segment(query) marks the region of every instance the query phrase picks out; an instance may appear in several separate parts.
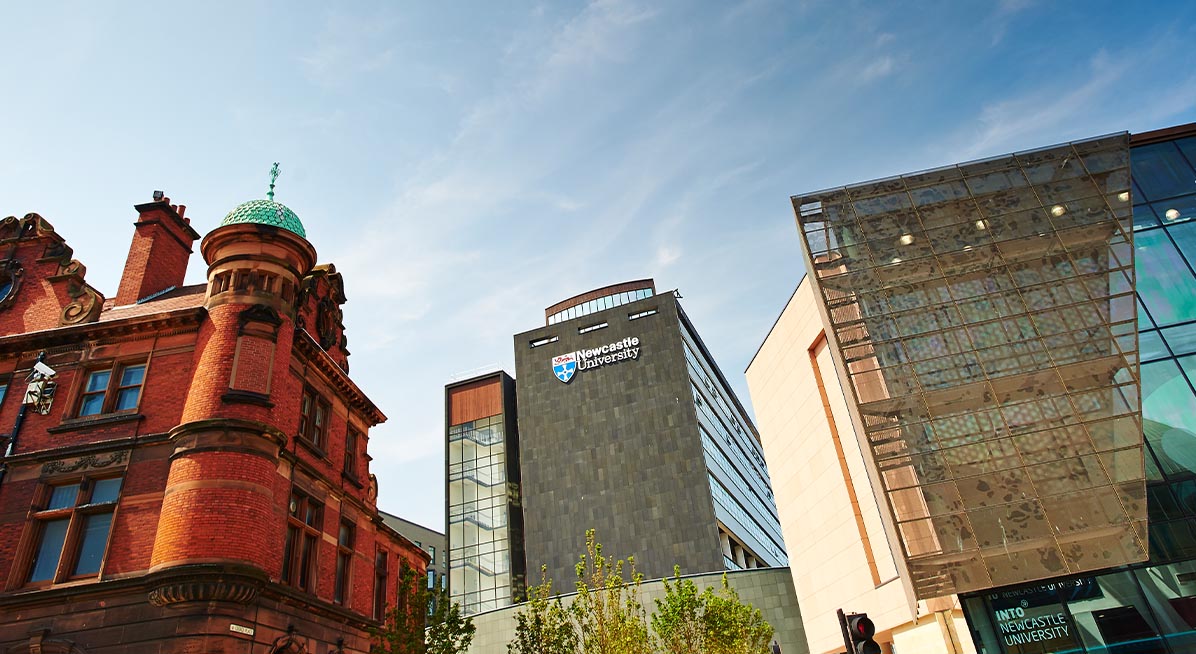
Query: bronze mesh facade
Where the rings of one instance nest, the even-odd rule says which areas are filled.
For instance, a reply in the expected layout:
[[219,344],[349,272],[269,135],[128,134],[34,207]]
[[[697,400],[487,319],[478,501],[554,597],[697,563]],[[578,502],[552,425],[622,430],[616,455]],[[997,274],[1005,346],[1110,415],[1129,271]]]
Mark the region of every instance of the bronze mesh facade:
[[874,483],[889,509],[889,535],[900,544],[915,596],[926,599],[1146,560],[1146,511],[1135,303],[1128,135],[1120,134],[793,197],[804,249],[857,428],[874,465]]

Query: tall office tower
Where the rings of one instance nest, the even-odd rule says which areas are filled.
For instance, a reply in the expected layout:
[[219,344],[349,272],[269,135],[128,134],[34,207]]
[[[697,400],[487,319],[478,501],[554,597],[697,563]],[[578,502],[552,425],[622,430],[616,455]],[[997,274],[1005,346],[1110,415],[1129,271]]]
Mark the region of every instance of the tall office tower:
[[521,600],[524,588],[524,567],[518,431],[516,422],[514,381],[505,372],[497,372],[449,384],[446,389],[447,461],[447,545],[449,552],[449,586],[451,597],[469,614],[501,607]]
[[673,293],[656,294],[653,280],[641,280],[593,290],[547,308],[546,325],[514,336],[518,393],[523,512],[526,523],[526,560],[530,571],[545,565],[558,588],[571,589],[578,554],[583,551],[586,530],[595,529],[607,552],[635,556],[637,568],[647,579],[670,576],[677,564],[683,574],[726,569],[784,566],[788,564],[758,433]]
[[[1196,124],[1130,136],[1119,134],[793,198],[810,271],[747,372],[788,533],[823,524],[827,537],[795,558],[794,577],[814,652],[838,651],[833,610],[864,611],[877,618],[882,640],[899,650],[1039,654],[1055,652],[1190,652],[1196,650],[1196,507],[1191,490],[1196,482],[1196,272]],[[835,575],[806,564],[823,542],[836,543]],[[801,452],[831,473],[805,478],[789,456]],[[937,647],[926,646],[927,612],[944,628]],[[970,635],[949,626],[963,613]]]

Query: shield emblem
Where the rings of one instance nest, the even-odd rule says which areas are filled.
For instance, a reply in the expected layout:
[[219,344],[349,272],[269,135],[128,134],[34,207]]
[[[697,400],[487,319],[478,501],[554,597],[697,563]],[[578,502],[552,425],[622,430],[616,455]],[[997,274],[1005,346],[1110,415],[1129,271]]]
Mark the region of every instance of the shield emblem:
[[577,358],[575,353],[569,353],[563,355],[552,357],[552,368],[555,375],[561,382],[568,383],[573,377],[576,371],[577,365]]

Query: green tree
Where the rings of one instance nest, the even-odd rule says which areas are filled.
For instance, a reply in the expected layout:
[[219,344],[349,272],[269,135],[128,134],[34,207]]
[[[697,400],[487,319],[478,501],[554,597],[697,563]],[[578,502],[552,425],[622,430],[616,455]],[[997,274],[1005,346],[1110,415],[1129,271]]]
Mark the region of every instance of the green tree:
[[577,637],[568,612],[563,606],[559,597],[553,599],[552,582],[547,576],[547,566],[542,566],[541,571],[541,583],[527,590],[527,602],[523,610],[516,614],[515,638],[507,647],[508,654],[573,654],[577,647]]
[[[578,579],[576,583],[577,594],[570,608],[583,654],[650,654],[652,650],[645,612],[640,599],[640,585],[643,577],[635,570],[634,557],[629,556],[626,562],[605,556],[593,530],[586,532],[586,553],[580,556],[576,569]],[[623,578],[625,564],[628,570],[628,579]]]
[[661,648],[668,654],[768,654],[774,630],[764,619],[760,611],[742,602],[735,590],[730,587],[725,572],[719,590],[708,587],[699,594],[693,580],[679,579],[679,569],[675,568],[675,579],[671,584],[665,580],[666,597],[655,601],[656,609],[651,622]]
[[426,654],[461,654],[469,648],[476,630],[471,618],[463,615],[459,604],[451,601],[447,591],[441,584],[427,594],[433,603],[433,610],[428,619],[428,624],[425,634]]
[[459,604],[451,602],[446,591],[440,587],[429,589],[415,569],[404,563],[400,570],[395,605],[387,610],[382,627],[371,630],[375,642],[373,650],[379,654],[460,654],[469,647],[476,629],[471,618],[462,616]]
[[667,654],[699,654],[702,650],[704,639],[704,626],[702,621],[704,610],[704,596],[699,594],[697,587],[691,580],[681,580],[679,566],[674,566],[674,582],[664,580],[665,598],[654,600],[656,609],[651,619],[652,628],[657,637],[660,648]]
[[664,580],[665,598],[656,600],[650,623],[640,598],[641,575],[636,571],[633,556],[624,561],[605,555],[593,531],[586,533],[586,550],[576,566],[576,595],[566,609],[559,597],[555,599],[546,568],[541,568],[541,584],[528,589],[528,600],[522,611],[516,615],[516,635],[507,648],[508,654],[724,654],[770,654],[769,644],[774,632],[759,610],[743,602],[723,574],[721,588],[708,587],[700,592],[692,580],[680,578],[679,567],[674,567],[674,580]]

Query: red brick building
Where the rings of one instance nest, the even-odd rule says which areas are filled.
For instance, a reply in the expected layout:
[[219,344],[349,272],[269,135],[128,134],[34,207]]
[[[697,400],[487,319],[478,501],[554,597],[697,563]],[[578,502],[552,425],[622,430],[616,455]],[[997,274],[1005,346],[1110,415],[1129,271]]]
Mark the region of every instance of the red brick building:
[[120,287],[110,299],[91,286],[65,239],[37,213],[0,220],[0,572],[0,653],[367,652],[370,627],[393,600],[401,563],[423,573],[429,555],[382,523],[375,505],[377,490],[367,452],[369,429],[386,418],[350,377],[340,306],[346,301],[340,276],[332,265],[316,265],[316,253],[293,211],[271,200],[253,200],[234,209],[199,245],[208,270],[206,284],[184,286],[184,274],[197,234],[181,207],[155,193],[156,200],[141,205]]

